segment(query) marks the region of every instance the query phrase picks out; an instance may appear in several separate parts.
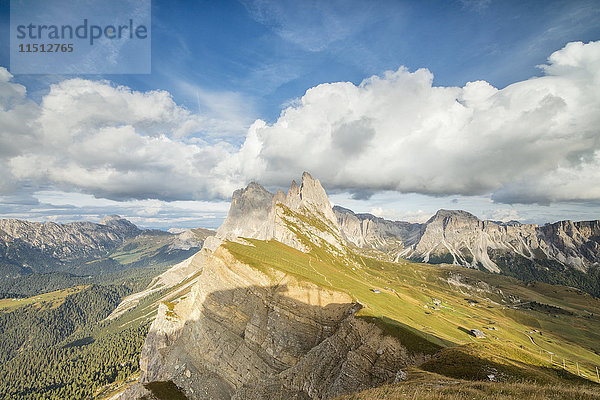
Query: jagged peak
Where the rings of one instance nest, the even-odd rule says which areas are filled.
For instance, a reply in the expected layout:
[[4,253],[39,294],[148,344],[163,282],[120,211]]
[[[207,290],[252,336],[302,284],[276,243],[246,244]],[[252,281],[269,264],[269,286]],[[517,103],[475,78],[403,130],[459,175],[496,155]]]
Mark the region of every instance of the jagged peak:
[[454,218],[460,220],[479,221],[479,218],[472,214],[466,211],[462,210],[455,210],[441,209],[436,212],[436,214],[429,219],[426,223],[431,223],[431,222],[443,220],[449,218]]
[[278,189],[273,199],[273,204],[282,203],[284,203],[286,199],[286,195],[285,194],[281,189]]
[[269,191],[265,189],[262,185],[254,181],[251,181],[245,188],[236,190],[234,193],[234,197],[237,192],[239,196],[240,195],[244,193],[251,192],[263,192],[270,193]]
[[326,193],[319,180],[312,177],[308,172],[304,172],[302,176],[302,183],[300,189],[300,197],[302,201],[313,203],[314,205],[331,207],[329,200]]
[[108,215],[101,219],[100,224],[105,225],[107,225],[113,222],[120,221],[122,220],[127,221],[127,220],[119,215],[114,214],[112,215]]
[[299,194],[300,188],[296,181],[294,179],[291,184],[290,188],[288,191],[288,197],[292,195],[296,195]]
[[[311,213],[319,219],[324,216],[323,222],[331,228],[328,232],[318,233],[328,241],[338,247],[341,235],[331,234],[339,230],[338,223],[326,193],[319,181],[315,179],[308,173],[303,173],[302,182],[300,186],[293,180],[287,195],[279,189],[276,194],[272,194],[263,187],[255,182],[251,182],[245,189],[239,189],[234,192],[228,216],[218,230],[216,236],[220,239],[231,240],[242,237],[259,239],[264,240],[274,238],[303,251],[307,248],[287,226],[285,222],[281,220],[280,206],[301,214]],[[312,229],[316,227],[308,227]]]
[[302,180],[304,183],[305,179],[308,180],[314,180],[314,179],[311,175],[311,174],[306,171],[304,171],[302,175]]

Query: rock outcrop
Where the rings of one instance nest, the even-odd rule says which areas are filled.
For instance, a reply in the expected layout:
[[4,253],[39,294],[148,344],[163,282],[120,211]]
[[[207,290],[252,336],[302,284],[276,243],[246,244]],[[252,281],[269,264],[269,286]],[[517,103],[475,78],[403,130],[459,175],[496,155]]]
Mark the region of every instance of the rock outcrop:
[[[425,356],[408,352],[397,339],[385,335],[374,325],[352,316],[360,307],[348,294],[324,288],[277,271],[267,274],[236,260],[224,247],[219,247],[213,254],[203,251],[194,257],[203,257],[201,275],[188,293],[174,302],[162,302],[143,348],[141,358],[141,383],[156,381],[172,381],[191,399],[327,399],[382,384],[393,379],[399,369],[423,360]],[[140,391],[133,388],[121,398],[135,398]]]
[[414,245],[420,237],[424,228],[424,224],[418,224],[400,221],[391,221],[380,218],[370,214],[356,214],[350,210],[336,205],[333,209],[336,215],[337,219],[343,235],[346,240],[358,247],[374,248],[387,253],[396,253],[404,248],[404,247]]
[[[229,214],[214,238],[207,238],[204,248],[191,259],[164,274],[156,280],[153,287],[166,287],[160,283],[172,275],[182,282],[193,282],[187,289],[161,303],[142,350],[140,382],[121,395],[120,399],[139,398],[146,392],[144,386],[151,382],[172,381],[191,399],[327,399],[393,381],[399,370],[424,360],[425,355],[408,351],[397,338],[386,335],[375,325],[353,316],[361,307],[349,294],[320,286],[276,269],[263,270],[247,264],[232,255],[223,241],[236,241],[251,246],[247,239],[275,240],[306,253],[316,247],[331,254],[340,254],[346,251],[346,244],[327,196],[319,182],[305,172],[300,186],[293,182],[287,194],[280,191],[273,195],[255,182],[234,193]],[[176,271],[186,271],[187,279]]]
[[251,183],[244,189],[236,190],[233,195],[228,217],[217,231],[216,240],[207,242],[213,251],[222,240],[236,240],[240,238],[250,238],[264,240],[273,239],[302,251],[308,251],[312,243],[319,245],[325,243],[341,251],[344,243],[336,218],[326,193],[318,179],[314,179],[309,173],[304,172],[300,187],[294,180],[286,195],[280,190],[275,194],[270,193],[263,187],[255,182]]

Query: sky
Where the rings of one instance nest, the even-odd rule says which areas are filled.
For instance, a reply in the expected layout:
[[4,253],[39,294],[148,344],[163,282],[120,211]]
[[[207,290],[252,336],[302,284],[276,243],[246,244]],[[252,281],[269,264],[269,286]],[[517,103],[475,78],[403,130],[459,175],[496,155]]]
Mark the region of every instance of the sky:
[[119,214],[144,227],[218,227],[226,215],[232,191],[254,180],[273,190],[287,187],[305,171],[320,179],[334,204],[391,219],[424,222],[440,208],[465,210],[486,219],[543,223],[566,219],[579,220],[600,219],[600,3],[596,1],[297,1],[152,1],[152,65],[150,74],[108,75],[28,75],[9,73],[9,0],[0,1],[0,217],[63,222],[82,220],[99,221],[105,214]]

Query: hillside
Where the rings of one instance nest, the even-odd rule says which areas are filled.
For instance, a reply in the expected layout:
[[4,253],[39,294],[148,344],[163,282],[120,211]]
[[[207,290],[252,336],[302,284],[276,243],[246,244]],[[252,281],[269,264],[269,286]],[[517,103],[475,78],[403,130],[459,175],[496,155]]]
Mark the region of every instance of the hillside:
[[155,230],[142,230],[127,220],[116,216],[107,217],[99,224],[81,222],[65,224],[47,223],[37,223],[12,219],[0,219],[0,298],[28,296],[90,283],[106,284],[127,279],[136,279],[140,286],[135,290],[140,290],[148,284],[150,279],[175,264],[191,256],[201,248],[205,238],[215,232],[201,229],[187,230],[176,234]]
[[[189,230],[172,234],[156,231],[139,230],[125,220],[111,218],[107,226],[83,223],[61,225],[51,224],[38,224],[12,220],[4,223],[13,227],[10,234],[22,237],[13,241],[31,243],[32,253],[42,254],[50,248],[72,248],[79,261],[63,263],[59,257],[46,254],[48,260],[54,259],[61,261],[51,265],[67,270],[44,273],[30,273],[24,276],[0,279],[0,290],[4,295],[0,302],[0,398],[13,399],[78,399],[100,397],[140,372],[138,360],[143,342],[158,306],[158,300],[166,291],[161,288],[127,308],[126,312],[116,316],[114,312],[127,296],[145,289],[154,278],[198,250],[205,237],[215,232],[201,229]],[[112,237],[114,242],[89,260],[89,252],[105,237]],[[123,230],[117,226],[126,226],[133,237],[118,232]],[[9,244],[9,256],[21,251]],[[50,264],[34,266],[43,272]]]
[[[192,399],[268,399],[272,398],[329,399],[406,379],[406,371],[416,370],[443,375],[452,379],[503,382],[508,385],[523,380],[545,385],[566,386],[585,392],[595,380],[595,367],[600,364],[600,301],[577,289],[540,283],[528,284],[506,276],[451,265],[434,266],[402,260],[386,261],[383,253],[350,245],[336,219],[329,218],[333,211],[318,180],[305,173],[301,186],[293,183],[288,193],[271,194],[255,182],[234,195],[229,216],[214,238],[207,239],[205,248],[188,262],[164,273],[154,286],[166,288],[166,282],[180,282],[163,297],[141,352],[139,382],[113,398],[160,398],[167,393]],[[483,332],[482,339],[472,336],[472,328]],[[389,231],[403,226],[388,226]]]

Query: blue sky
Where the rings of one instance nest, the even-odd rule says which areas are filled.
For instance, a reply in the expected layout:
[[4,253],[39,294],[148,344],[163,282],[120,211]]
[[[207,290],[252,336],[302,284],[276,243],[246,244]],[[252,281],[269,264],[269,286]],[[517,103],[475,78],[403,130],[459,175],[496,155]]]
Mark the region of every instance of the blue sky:
[[[9,82],[27,88],[26,98],[39,105],[55,85],[75,77],[94,82],[106,80],[114,87],[120,85],[140,93],[159,90],[169,93],[176,107],[186,110],[201,122],[186,136],[175,140],[182,145],[206,146],[211,150],[201,168],[209,168],[222,152],[233,155],[248,139],[248,128],[258,119],[273,127],[284,108],[298,106],[298,101],[308,90],[323,83],[349,82],[356,86],[371,76],[380,76],[404,66],[410,73],[425,67],[433,76],[433,87],[463,87],[467,82],[483,80],[498,89],[545,74],[536,66],[546,63],[549,56],[570,42],[600,40],[600,4],[596,1],[296,1],[156,1],[152,1],[152,73],[148,75],[91,75],[71,76],[49,75],[15,75]],[[227,210],[226,188],[216,194],[208,188],[199,188],[192,193],[176,193],[170,188],[155,192],[145,189],[131,193],[74,181],[15,172],[15,160],[0,160],[16,176],[1,193],[0,215],[43,220],[97,219],[106,212],[119,212],[146,226],[217,226]],[[499,201],[510,188],[526,185],[526,181],[503,182],[495,188],[469,183],[457,188],[406,186],[387,181],[372,185],[341,183],[342,177],[324,177],[323,182],[329,183],[336,202],[361,211],[373,211],[390,218],[423,220],[438,208],[464,208],[486,218],[506,215],[527,221],[542,222],[566,218],[581,219],[598,218],[600,200],[593,195],[567,196],[526,197],[529,193]],[[278,176],[250,171],[232,179],[231,186],[247,179],[259,179],[272,188],[296,177],[301,169],[319,169],[321,164],[306,162]],[[0,0],[0,66],[9,66],[9,1]],[[147,137],[151,135],[131,123],[139,134]],[[224,180],[213,174],[205,179]],[[209,150],[197,147],[199,155]],[[75,89],[67,85],[61,93]],[[89,172],[92,167],[84,164],[83,169]],[[187,203],[174,206],[173,200]]]

